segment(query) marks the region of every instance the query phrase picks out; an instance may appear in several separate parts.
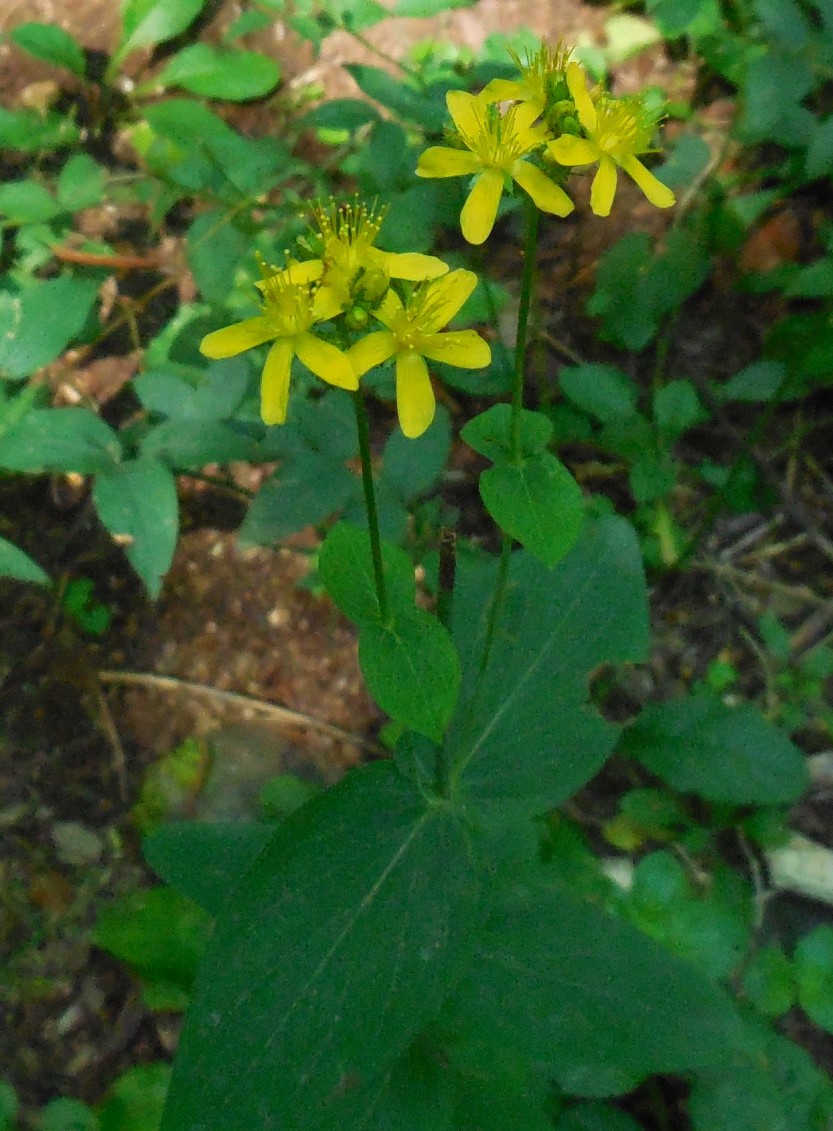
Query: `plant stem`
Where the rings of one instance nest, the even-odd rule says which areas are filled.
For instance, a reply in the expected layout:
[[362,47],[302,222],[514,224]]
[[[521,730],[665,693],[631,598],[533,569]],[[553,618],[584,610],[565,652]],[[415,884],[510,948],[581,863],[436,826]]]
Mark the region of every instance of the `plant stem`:
[[368,418],[360,389],[353,394],[362,469],[362,478],[370,538],[373,568],[381,621],[384,627],[390,628],[391,621],[383,568],[380,537],[371,459]]
[[521,417],[523,406],[526,348],[536,259],[539,210],[530,197],[525,198],[525,222],[524,257],[518,315],[514,360],[514,380],[512,398],[511,437],[511,448],[513,461],[520,462],[521,455]]

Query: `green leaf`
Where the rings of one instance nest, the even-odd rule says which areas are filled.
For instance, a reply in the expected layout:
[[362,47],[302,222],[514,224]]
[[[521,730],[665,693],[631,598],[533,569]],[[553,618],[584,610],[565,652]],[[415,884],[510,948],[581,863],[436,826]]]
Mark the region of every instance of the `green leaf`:
[[18,225],[43,222],[50,219],[60,211],[52,194],[39,182],[32,180],[10,181],[0,185],[0,213],[9,224]]
[[800,145],[815,124],[813,116],[805,110],[809,122],[805,125],[801,111],[801,102],[814,86],[813,72],[809,62],[802,57],[784,53],[778,50],[770,50],[751,62],[747,69],[743,89],[742,111],[737,126],[737,134],[747,145],[769,139],[791,148]]
[[413,90],[380,68],[363,64],[347,64],[345,68],[365,95],[386,107],[403,120],[415,122],[431,132],[441,132],[447,118],[445,103],[426,96],[424,92]]
[[[512,410],[508,404],[499,404],[474,417],[465,424],[461,431],[461,436],[468,445],[494,462],[506,462],[512,459]],[[551,421],[541,413],[522,409],[520,417],[520,447],[522,456],[532,456],[544,451],[552,438],[553,428]]]
[[429,18],[450,11],[474,6],[477,0],[396,0],[392,14],[400,17]]
[[189,821],[164,824],[144,841],[143,852],[146,860],[160,878],[216,917],[224,910],[230,892],[274,835],[274,825],[260,822],[206,823]]
[[239,532],[240,541],[246,545],[273,545],[289,535],[312,525],[318,524],[340,511],[358,490],[358,480],[342,464],[306,448],[286,460],[274,475],[263,484],[249,507]]
[[11,30],[10,37],[17,46],[36,58],[56,66],[63,67],[83,78],[86,72],[86,63],[83,50],[76,40],[59,25],[35,22],[20,24]]
[[206,0],[122,0],[122,34],[120,46],[112,57],[108,70],[116,69],[130,52],[141,47],[155,45],[174,38],[186,30],[204,7]]
[[[330,530],[319,552],[318,567],[320,579],[334,603],[350,620],[362,627],[381,623],[371,552],[370,537],[367,532],[345,523],[339,523]],[[407,554],[397,546],[382,542],[382,566],[390,612],[407,614],[414,608],[415,586],[413,565]]]
[[435,617],[421,609],[412,608],[407,610],[396,610],[392,626],[369,623],[361,627],[359,638],[359,660],[369,691],[380,707],[402,725],[437,741],[441,740],[455,705],[460,683],[460,665],[456,649],[447,630]]
[[301,128],[341,130],[352,132],[373,122],[382,121],[379,112],[370,104],[359,99],[343,98],[325,101],[301,118],[297,124]]
[[747,1022],[744,1045],[734,1056],[727,1056],[724,1064],[703,1072],[695,1079],[688,1103],[693,1131],[803,1131],[825,1131],[833,1120],[833,1087],[802,1048],[773,1032],[767,1024]]
[[100,1131],[158,1131],[171,1073],[170,1065],[165,1062],[147,1065],[141,1065],[124,1072],[111,1087],[109,1095],[100,1108],[99,1117]]
[[0,107],[0,146],[26,153],[36,153],[42,150],[52,150],[75,144],[79,138],[79,129],[69,117],[50,111],[44,114],[32,109],[13,111]]
[[280,79],[280,69],[273,60],[259,53],[240,50],[219,50],[205,43],[195,43],[183,49],[170,60],[156,80],[164,86],[177,86],[200,96],[231,101],[243,101],[263,97],[276,86]]
[[44,1107],[38,1122],[38,1131],[99,1131],[99,1122],[93,1111],[85,1104],[77,1100],[65,1098],[60,1098],[51,1101]]
[[635,413],[637,406],[639,391],[633,380],[618,368],[611,365],[587,363],[563,368],[558,376],[561,389],[570,401],[589,415],[605,424],[615,424]]
[[186,990],[190,989],[210,931],[209,917],[202,909],[170,888],[158,886],[153,888],[133,892],[101,910],[92,933],[93,942],[146,977],[168,981]]
[[393,431],[384,448],[382,471],[382,480],[387,488],[405,503],[411,502],[434,487],[438,482],[447,462],[451,443],[451,432],[449,414],[443,406],[438,406],[435,417],[430,427],[417,439],[407,439],[399,428]]
[[225,300],[234,284],[236,269],[243,256],[250,252],[251,238],[233,223],[227,209],[206,211],[198,215],[188,229],[186,240],[188,262],[199,290],[207,301],[219,305]]
[[201,1131],[250,1131],[256,1127],[359,1126],[340,1117],[355,1091],[382,1079],[442,1001],[456,973],[477,905],[477,882],[464,831],[454,813],[440,805],[431,805],[387,763],[378,763],[354,773],[289,817],[229,898],[216,926],[182,1035],[162,1131],[200,1126]]
[[141,458],[125,462],[113,469],[98,474],[93,489],[93,498],[101,521],[121,546],[153,600],[160,595],[162,579],[170,567],[178,533],[178,505],[175,480],[168,468],[154,460]]
[[93,413],[81,407],[34,409],[7,430],[0,440],[0,466],[9,470],[33,473],[69,471],[88,474],[112,469],[121,460],[121,446],[117,434],[103,421]]
[[793,802],[806,790],[809,780],[805,757],[784,733],[770,723],[750,703],[728,708],[718,697],[702,693],[646,707],[625,734],[621,749],[677,790],[695,793],[711,801],[745,805],[772,805]]
[[794,951],[794,966],[798,989],[798,1002],[814,1022],[827,1032],[833,1032],[833,927],[825,925],[818,927],[800,940]]
[[14,1088],[5,1081],[0,1080],[0,1131],[10,1131],[14,1128],[19,1107],[19,1103]]
[[779,1017],[792,1008],[796,1000],[796,981],[793,965],[780,946],[774,944],[762,947],[754,954],[743,973],[743,988],[747,996],[754,1006],[767,1016]]
[[87,321],[98,291],[98,281],[90,278],[78,279],[68,276],[38,282],[16,294],[0,292],[0,376],[16,379],[28,376],[57,358],[73,338],[79,334]]
[[544,565],[551,567],[558,563],[575,543],[583,524],[584,510],[581,489],[564,465],[550,452],[541,452],[518,463],[500,463],[482,473],[480,480],[480,494],[488,512],[501,529],[517,540]]
[[249,369],[243,358],[232,358],[211,363],[196,383],[192,384],[176,374],[163,369],[146,371],[134,380],[133,387],[147,411],[179,420],[206,423],[224,420],[233,415],[240,406],[249,387]]
[[833,296],[833,255],[829,255],[801,268],[788,286],[784,290],[784,294],[789,297],[810,298],[823,298]]
[[621,519],[609,518],[586,523],[578,543],[552,572],[524,553],[513,554],[504,601],[495,623],[488,666],[481,680],[480,668],[490,616],[494,571],[471,567],[461,559],[454,599],[454,636],[465,667],[461,701],[447,745],[451,762],[461,767],[461,785],[472,807],[498,819],[543,812],[566,800],[601,768],[615,741],[616,729],[586,708],[587,673],[602,663],[639,659],[644,655],[648,638],[646,592],[640,551],[633,529]]
[[653,400],[654,416],[663,444],[672,445],[686,431],[697,424],[703,422],[707,417],[694,386],[688,381],[679,380],[669,382],[656,391]]
[[811,131],[805,161],[805,175],[808,180],[812,180],[829,175],[833,170],[833,114],[823,119],[815,119]]
[[57,190],[58,202],[65,211],[74,212],[97,204],[102,200],[105,189],[105,173],[101,166],[86,154],[78,154],[71,157],[64,166],[58,179]]
[[632,1117],[621,1110],[599,1102],[576,1103],[557,1119],[555,1126],[556,1131],[643,1131],[642,1127]]
[[[0,536],[0,577],[8,577],[22,581],[45,585],[51,584],[51,579],[39,565],[27,554],[12,543]],[[0,440],[0,461],[2,461],[2,440]]]
[[230,422],[193,419],[170,419],[150,429],[140,442],[143,457],[159,460],[175,471],[199,469],[210,463],[227,464],[236,460],[250,460],[258,458],[260,452],[254,436],[248,428]]
[[664,36],[671,39],[686,35],[707,35],[723,28],[718,0],[648,0],[646,6],[648,13],[657,24]]
[[745,367],[729,379],[724,386],[719,387],[718,391],[721,401],[768,402],[783,385],[787,367],[779,361],[761,360]]
[[561,1088],[576,1095],[598,1096],[630,1090],[634,1083],[652,1073],[683,1072],[720,1063],[741,1037],[731,1000],[688,963],[673,956],[630,925],[573,896],[541,885],[514,892],[499,902],[476,943],[472,962],[452,995],[445,1022],[457,1040],[464,1038],[463,1052],[450,1049],[452,1057],[521,1059],[534,1072],[553,1077]]

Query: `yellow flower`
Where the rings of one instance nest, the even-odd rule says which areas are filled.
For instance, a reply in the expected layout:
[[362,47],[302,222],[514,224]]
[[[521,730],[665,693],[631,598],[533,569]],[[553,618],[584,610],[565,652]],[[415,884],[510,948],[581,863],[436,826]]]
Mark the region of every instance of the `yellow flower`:
[[609,216],[617,185],[617,167],[621,167],[637,184],[651,204],[663,209],[676,203],[674,193],[658,180],[638,159],[637,155],[649,151],[651,139],[657,124],[656,116],[650,113],[638,99],[615,99],[603,93],[594,103],[588,92],[586,79],[579,65],[571,62],[567,67],[567,81],[586,139],[565,134],[548,144],[546,153],[565,167],[599,163],[591,188],[591,209],[598,216]]
[[311,328],[314,324],[334,317],[340,309],[331,296],[323,295],[311,283],[297,281],[294,264],[283,271],[261,267],[263,278],[259,285],[262,302],[262,314],[209,334],[201,341],[200,350],[205,356],[215,359],[230,357],[268,341],[274,341],[266,360],[261,378],[261,414],[265,424],[282,424],[286,419],[292,358],[296,356],[314,374],[330,384],[353,391],[358,388],[358,380],[346,354],[335,346],[312,333]]
[[315,206],[312,211],[317,227],[308,242],[310,248],[318,257],[291,267],[293,277],[302,281],[321,278],[320,294],[338,302],[342,309],[357,303],[372,303],[380,301],[391,279],[418,281],[438,277],[448,271],[448,266],[437,257],[416,253],[394,253],[382,251],[374,246],[387,211],[386,207],[377,210],[357,201],[337,205],[331,200],[329,206]]
[[520,103],[501,113],[497,105],[462,91],[450,91],[447,95],[447,106],[465,149],[438,146],[427,148],[418,159],[417,176],[432,178],[474,175],[474,183],[461,213],[461,229],[466,240],[474,245],[484,243],[493,228],[501,196],[508,181],[514,181],[527,192],[540,210],[560,216],[569,214],[574,206],[564,191],[527,159],[547,141],[546,126],[533,124],[540,114],[533,103]]
[[491,361],[491,351],[487,343],[473,330],[440,332],[462,307],[476,286],[477,278],[473,272],[458,269],[436,280],[427,282],[416,288],[405,305],[391,289],[374,315],[387,329],[372,332],[350,348],[348,355],[356,373],[361,376],[373,367],[395,357],[397,410],[402,431],[408,438],[416,438],[430,426],[435,412],[435,400],[425,359],[473,369],[486,367]]
[[518,80],[492,79],[480,93],[480,98],[487,102],[520,101],[536,106],[539,116],[543,114],[548,105],[556,96],[558,87],[564,82],[566,65],[571,51],[559,45],[555,49],[543,44],[535,54],[526,53],[526,62],[522,62],[519,54],[510,48],[509,54],[519,71]]

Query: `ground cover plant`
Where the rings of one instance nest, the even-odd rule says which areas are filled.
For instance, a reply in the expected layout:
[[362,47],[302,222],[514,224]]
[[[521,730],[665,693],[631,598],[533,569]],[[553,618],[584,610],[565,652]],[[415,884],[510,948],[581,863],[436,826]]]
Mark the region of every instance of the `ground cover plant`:
[[[759,442],[785,418],[812,445],[831,373],[829,222],[815,206],[829,186],[830,11],[824,6],[655,2],[610,24],[607,50],[494,39],[480,57],[429,44],[391,69],[351,64],[362,97],[275,110],[281,137],[247,136],[205,101],[244,102],[269,96],[281,77],[273,61],[236,43],[277,13],[317,47],[337,28],[360,37],[388,12],[374,3],[247,7],[220,48],[198,39],[203,3],[126,1],[119,44],[103,64],[56,25],[23,24],[11,34],[16,47],[75,76],[49,107],[2,111],[0,139],[17,157],[0,194],[4,233],[0,326],[0,464],[8,476],[86,477],[93,509],[153,599],[160,595],[179,537],[178,475],[230,479],[231,464],[275,466],[246,507],[239,538],[267,547],[311,526],[318,531],[307,582],[355,625],[361,673],[385,721],[376,758],[324,791],[285,775],[266,788],[258,821],[162,822],[158,793],[201,776],[200,744],[181,747],[140,798],[145,859],[163,882],[100,911],[92,938],[135,971],[147,1009],[186,1014],[174,1064],[138,1065],[117,1076],[96,1110],[64,1095],[37,1116],[43,1128],[298,1128],[620,1129],[665,1127],[822,1129],[833,1125],[833,1087],[794,1036],[797,1023],[833,1031],[833,927],[815,922],[782,939],[767,918],[772,862],[789,836],[789,809],[810,786],[807,756],[830,739],[830,649],[824,642],[793,658],[788,631],[773,613],[752,627],[771,674],[769,700],[751,702],[738,667],[718,655],[680,695],[638,697],[631,674],[650,655],[649,584],[687,575],[721,515],[768,514],[784,487]],[[604,223],[631,183],[643,205],[671,218],[652,235],[619,216],[621,236],[600,257],[587,305],[594,332],[555,367],[536,347],[547,338],[540,264],[548,236],[580,206]],[[749,257],[737,285],[775,312],[758,354],[715,373],[680,364],[687,320],[726,258]],[[695,94],[675,104],[654,88],[614,95],[609,63],[660,40],[696,60],[698,85],[736,97],[737,116],[720,154],[704,142]],[[57,403],[43,374],[70,347],[90,352],[117,335],[137,354],[135,372],[107,403]],[[137,204],[150,231],[180,229],[192,290],[175,264],[82,233],[81,213],[109,201]],[[807,247],[763,260],[749,252],[751,225],[783,208],[808,210]],[[106,634],[109,615],[83,576],[59,593],[60,614],[81,633]],[[22,583],[51,585],[36,553],[2,537],[0,570]],[[614,758],[614,810],[586,821],[582,791]],[[520,244],[518,285],[490,277],[487,250],[499,239]],[[449,460],[462,451],[470,471],[465,509],[442,490]],[[119,77],[134,51],[159,49],[154,78],[126,86]],[[578,484],[578,450],[610,472],[610,493]],[[15,1127],[18,1101],[10,1085],[0,1093],[0,1126]],[[830,541],[814,522],[808,540],[830,562]],[[401,2],[403,15],[434,14],[445,5]]]

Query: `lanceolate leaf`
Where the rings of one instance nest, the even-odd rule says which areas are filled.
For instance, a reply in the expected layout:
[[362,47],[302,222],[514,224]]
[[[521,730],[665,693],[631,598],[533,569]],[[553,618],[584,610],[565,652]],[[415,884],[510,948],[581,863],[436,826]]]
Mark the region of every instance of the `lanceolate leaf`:
[[38,564],[22,550],[4,538],[0,538],[0,578],[8,577],[37,584],[50,585],[50,578]]
[[455,975],[477,904],[477,883],[464,831],[451,809],[431,805],[388,763],[379,763],[348,776],[341,784],[308,804],[283,823],[229,899],[218,921],[184,1029],[162,1131],[198,1128],[203,1131],[289,1131],[339,1125],[340,1107],[350,1110],[353,1097],[385,1075],[440,1003]]
[[505,600],[497,617],[486,672],[480,677],[494,579],[463,567],[455,595],[454,635],[464,664],[463,687],[448,743],[450,760],[469,799],[497,815],[540,812],[567,799],[599,770],[612,748],[617,730],[586,706],[588,673],[600,663],[640,659],[647,646],[647,601],[639,548],[631,526],[621,519],[611,518],[588,524],[575,547],[553,571],[547,570],[524,552],[513,556]]

